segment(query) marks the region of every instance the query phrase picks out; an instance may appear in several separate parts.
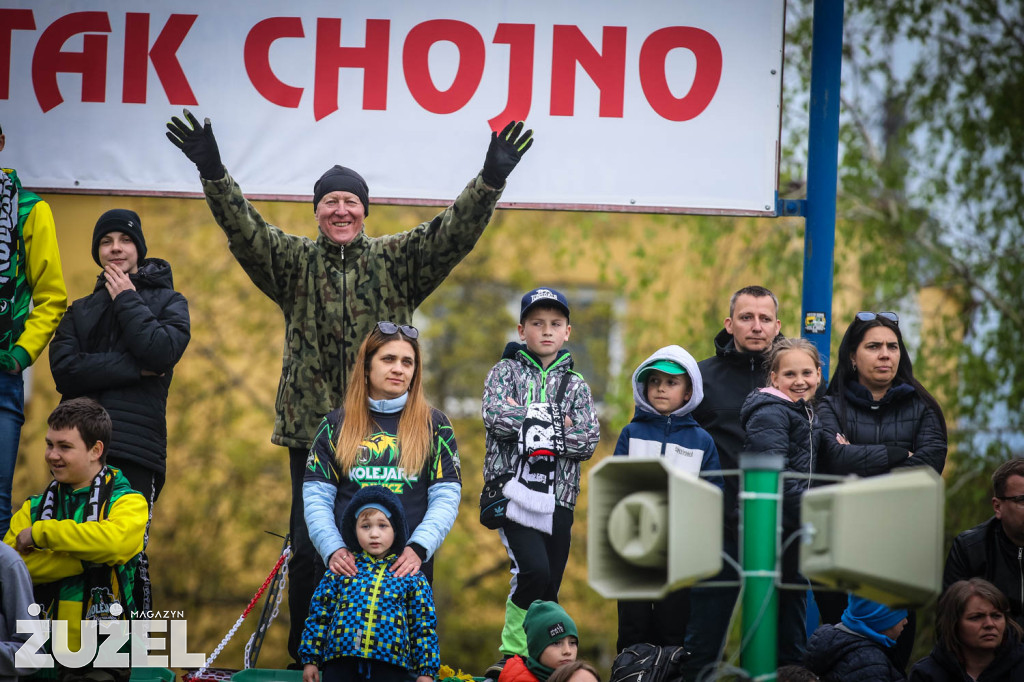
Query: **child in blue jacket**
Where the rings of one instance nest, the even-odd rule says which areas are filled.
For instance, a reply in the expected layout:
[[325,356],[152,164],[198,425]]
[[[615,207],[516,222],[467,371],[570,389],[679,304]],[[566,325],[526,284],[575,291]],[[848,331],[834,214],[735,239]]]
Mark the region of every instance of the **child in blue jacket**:
[[[622,430],[613,455],[636,457],[663,456],[675,467],[695,475],[720,471],[719,456],[712,438],[691,415],[703,399],[703,383],[697,362],[686,350],[676,344],[658,350],[643,362],[634,373],[632,379],[635,408],[633,420]],[[685,636],[688,608],[688,589],[673,591],[662,601],[618,601],[618,651],[635,643],[649,643],[664,646],[683,646]],[[705,479],[723,489],[724,481],[720,474],[704,475]]]
[[356,575],[351,577],[327,571],[312,599],[299,650],[304,682],[335,682],[362,680],[380,682],[432,682],[440,666],[439,646],[436,631],[436,619],[431,588],[422,573],[397,578],[388,570],[400,550],[406,546],[408,532],[403,509],[397,496],[384,486],[367,486],[358,490],[343,513],[340,531],[346,547],[361,547],[356,556]]

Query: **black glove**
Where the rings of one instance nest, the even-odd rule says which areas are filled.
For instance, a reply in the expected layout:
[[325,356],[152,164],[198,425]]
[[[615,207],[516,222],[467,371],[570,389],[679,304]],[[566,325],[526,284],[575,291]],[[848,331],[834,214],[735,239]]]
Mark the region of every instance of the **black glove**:
[[206,118],[202,129],[197,119],[187,109],[183,109],[184,115],[188,121],[188,125],[177,117],[173,117],[167,125],[167,138],[185,154],[197,167],[202,178],[209,180],[217,180],[225,176],[225,171],[221,161],[217,144],[213,134],[210,119]]
[[492,132],[491,141],[485,159],[482,172],[482,178],[487,185],[496,189],[502,188],[508,176],[515,167],[523,155],[533,144],[532,130],[528,130],[520,135],[524,122],[510,121],[499,134]]

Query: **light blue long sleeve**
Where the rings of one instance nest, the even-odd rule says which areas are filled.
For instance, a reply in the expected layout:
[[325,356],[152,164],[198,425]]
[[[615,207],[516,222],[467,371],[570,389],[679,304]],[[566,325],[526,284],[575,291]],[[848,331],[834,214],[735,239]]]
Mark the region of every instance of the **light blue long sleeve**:
[[427,491],[428,503],[424,518],[410,536],[409,543],[415,542],[426,550],[426,558],[429,560],[441,545],[444,539],[453,526],[458,513],[461,496],[461,484],[449,481],[436,483],[430,486]]
[[335,521],[334,508],[337,491],[336,486],[323,481],[305,481],[302,488],[304,516],[311,542],[326,564],[334,552],[346,546]]

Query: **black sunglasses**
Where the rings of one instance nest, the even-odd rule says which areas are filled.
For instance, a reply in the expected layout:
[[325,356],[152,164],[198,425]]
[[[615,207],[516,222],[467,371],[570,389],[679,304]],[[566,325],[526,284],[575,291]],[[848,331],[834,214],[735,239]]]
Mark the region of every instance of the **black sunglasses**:
[[1015,496],[998,496],[995,498],[1003,501],[1012,502],[1019,506],[1024,506],[1024,495],[1019,495]]
[[861,311],[856,314],[856,319],[865,322],[872,321],[878,318],[882,318],[890,321],[898,325],[899,319],[897,313],[888,311],[882,312]]
[[418,330],[414,327],[410,325],[399,325],[389,321],[379,321],[376,326],[379,331],[386,335],[392,335],[400,332],[409,339],[417,339],[419,334]]

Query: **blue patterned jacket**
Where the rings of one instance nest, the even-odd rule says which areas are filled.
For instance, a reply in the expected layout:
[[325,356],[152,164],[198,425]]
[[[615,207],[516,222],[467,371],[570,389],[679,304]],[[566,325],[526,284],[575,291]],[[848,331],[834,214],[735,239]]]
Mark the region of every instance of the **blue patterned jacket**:
[[360,550],[355,556],[357,568],[357,576],[349,577],[328,572],[321,581],[313,597],[299,649],[301,663],[321,665],[326,661],[346,656],[377,660],[400,666],[418,675],[435,677],[440,665],[439,646],[436,631],[436,619],[431,588],[422,573],[402,578],[396,577],[387,570],[396,558],[394,554],[377,560]]

